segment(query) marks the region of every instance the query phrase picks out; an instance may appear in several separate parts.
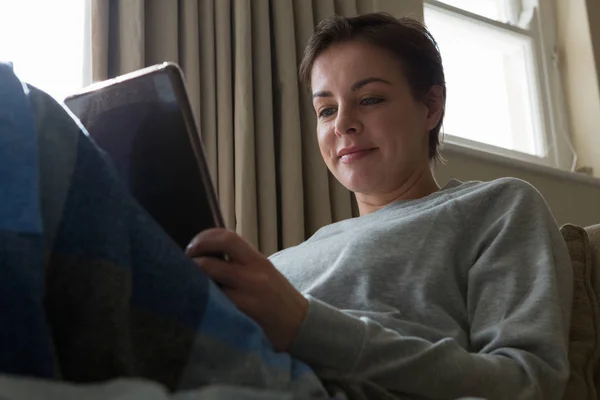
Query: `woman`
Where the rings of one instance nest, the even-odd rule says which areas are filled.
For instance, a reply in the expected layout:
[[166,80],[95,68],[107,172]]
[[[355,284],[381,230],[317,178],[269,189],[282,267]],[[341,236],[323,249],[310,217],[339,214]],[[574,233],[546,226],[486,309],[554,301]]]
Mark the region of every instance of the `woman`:
[[[283,251],[267,259],[230,230],[209,230],[198,235],[187,250],[239,308],[260,324],[277,351],[286,351],[311,365],[325,382],[334,382],[349,393],[370,397],[447,398],[475,396],[493,399],[560,399],[569,373],[567,349],[571,296],[571,273],[567,250],[544,200],[533,187],[517,179],[502,179],[487,183],[451,181],[440,189],[431,171],[438,158],[439,131],[443,121],[446,93],[441,58],[434,39],[420,23],[377,13],[353,18],[334,17],[321,23],[307,46],[300,70],[301,79],[310,88],[318,121],[316,129],[321,153],[331,173],[356,196],[361,216],[326,226],[301,245]],[[226,251],[231,257],[230,263],[201,255]],[[485,83],[482,83],[482,98],[472,101],[485,101]]]

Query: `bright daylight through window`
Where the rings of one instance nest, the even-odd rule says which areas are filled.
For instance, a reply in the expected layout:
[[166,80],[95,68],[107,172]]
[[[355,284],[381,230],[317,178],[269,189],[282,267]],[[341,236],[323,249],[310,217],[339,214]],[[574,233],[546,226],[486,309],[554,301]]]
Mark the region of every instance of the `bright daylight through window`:
[[47,92],[58,100],[63,100],[65,96],[73,93],[89,82],[88,64],[86,64],[86,27],[88,26],[86,18],[88,0],[0,0],[0,61],[13,63],[14,69],[20,79]]
[[426,0],[424,14],[426,23],[439,45],[445,67],[448,95],[444,131],[448,141],[468,145],[485,150],[497,149],[500,154],[507,150],[537,157],[542,163],[551,164],[548,153],[551,146],[550,120],[551,116],[544,94],[545,82],[541,55],[543,51],[540,41],[541,35],[534,22],[538,11],[531,1],[521,0]]
[[[444,131],[448,142],[555,166],[558,144],[557,137],[562,135],[555,110],[559,110],[556,83],[552,87],[549,72],[551,39],[544,45],[543,40],[551,23],[540,22],[540,10],[536,0],[424,0],[425,22],[438,42],[445,66],[448,94]],[[60,100],[91,82],[90,62],[89,11],[89,0],[0,0],[0,61],[12,61],[16,72],[21,79],[38,87]]]

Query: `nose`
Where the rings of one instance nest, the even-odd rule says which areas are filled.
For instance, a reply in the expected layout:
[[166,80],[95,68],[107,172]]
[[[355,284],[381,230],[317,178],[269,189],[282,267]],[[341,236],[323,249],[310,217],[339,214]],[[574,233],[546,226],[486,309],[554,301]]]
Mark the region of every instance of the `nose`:
[[340,108],[338,111],[335,123],[335,133],[339,136],[349,134],[356,134],[362,132],[362,125],[359,119],[354,112],[350,109],[346,108],[344,109]]

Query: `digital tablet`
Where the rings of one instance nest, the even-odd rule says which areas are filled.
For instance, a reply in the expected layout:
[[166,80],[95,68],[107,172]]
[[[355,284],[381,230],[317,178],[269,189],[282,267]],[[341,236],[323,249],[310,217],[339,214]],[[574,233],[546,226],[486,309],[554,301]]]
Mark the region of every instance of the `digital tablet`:
[[192,238],[201,231],[213,227],[224,227],[223,220],[205,157],[205,153],[189,102],[182,72],[176,64],[164,63],[92,85],[80,92],[65,99],[65,104],[79,119],[93,140],[107,155],[131,194],[181,248],[185,248]]

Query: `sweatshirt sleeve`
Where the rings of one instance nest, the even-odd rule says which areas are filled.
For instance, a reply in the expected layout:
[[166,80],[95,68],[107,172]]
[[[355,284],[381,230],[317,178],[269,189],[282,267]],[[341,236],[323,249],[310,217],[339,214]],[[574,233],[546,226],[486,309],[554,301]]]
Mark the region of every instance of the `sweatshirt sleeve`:
[[324,381],[345,382],[351,386],[377,387],[387,392],[426,398],[455,398],[471,396],[493,399],[561,399],[569,375],[568,354],[568,338],[572,293],[572,273],[566,245],[545,202],[535,189],[522,181],[513,179],[501,182],[485,195],[490,205],[473,207],[460,211],[465,235],[463,248],[457,248],[468,262],[466,305],[469,318],[471,348],[466,350],[451,338],[433,342],[391,330],[366,317],[356,317],[309,296],[309,309],[291,350],[292,354],[311,365]]

